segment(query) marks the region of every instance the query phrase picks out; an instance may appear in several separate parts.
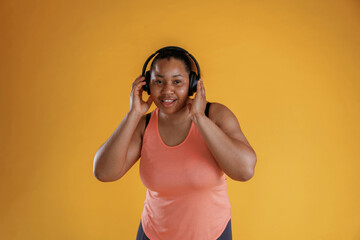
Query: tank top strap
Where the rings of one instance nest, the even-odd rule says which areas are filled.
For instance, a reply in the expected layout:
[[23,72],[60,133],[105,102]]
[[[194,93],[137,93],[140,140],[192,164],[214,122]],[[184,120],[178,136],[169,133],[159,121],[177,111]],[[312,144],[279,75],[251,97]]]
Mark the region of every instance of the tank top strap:
[[209,112],[211,103],[209,102],[207,102],[205,112],[206,117],[209,117]]

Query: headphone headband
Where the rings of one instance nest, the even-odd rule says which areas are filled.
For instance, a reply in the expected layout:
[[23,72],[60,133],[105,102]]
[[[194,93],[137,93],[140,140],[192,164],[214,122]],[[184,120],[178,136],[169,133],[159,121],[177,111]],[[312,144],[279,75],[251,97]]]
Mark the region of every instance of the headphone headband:
[[195,64],[197,69],[197,75],[199,79],[200,77],[200,68],[195,58],[188,52],[184,49],[176,46],[166,46],[168,47],[164,47],[158,50],[149,57],[146,61],[143,67],[142,71],[142,75],[144,75],[149,61],[158,53],[165,50],[174,50],[183,52],[189,55]]

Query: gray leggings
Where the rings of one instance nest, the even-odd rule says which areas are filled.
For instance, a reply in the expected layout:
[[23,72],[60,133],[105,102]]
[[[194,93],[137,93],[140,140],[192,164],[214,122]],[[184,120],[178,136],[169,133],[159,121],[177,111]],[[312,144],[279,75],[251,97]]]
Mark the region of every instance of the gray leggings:
[[[221,235],[217,240],[232,240],[232,234],[231,223],[231,219],[230,219],[225,229]],[[140,223],[137,234],[136,240],[150,240],[145,234],[142,227],[141,220]]]

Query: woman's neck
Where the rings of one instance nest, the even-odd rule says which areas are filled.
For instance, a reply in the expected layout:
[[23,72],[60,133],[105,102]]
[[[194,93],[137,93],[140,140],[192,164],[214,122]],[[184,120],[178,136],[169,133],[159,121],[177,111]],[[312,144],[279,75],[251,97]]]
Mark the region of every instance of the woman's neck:
[[180,123],[184,123],[187,121],[191,121],[191,119],[189,117],[189,111],[187,105],[184,106],[184,107],[177,112],[172,114],[168,114],[161,112],[160,108],[158,113],[159,119],[162,122],[171,125],[176,125]]

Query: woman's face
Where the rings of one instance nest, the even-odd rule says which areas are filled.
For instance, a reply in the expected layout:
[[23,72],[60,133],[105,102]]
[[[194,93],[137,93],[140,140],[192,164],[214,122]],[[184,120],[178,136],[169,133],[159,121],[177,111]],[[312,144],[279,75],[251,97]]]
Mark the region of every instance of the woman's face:
[[185,65],[182,61],[174,58],[170,58],[169,60],[165,59],[158,60],[155,64],[152,72],[151,73],[150,88],[151,96],[153,97],[155,105],[163,112],[169,114],[177,112],[185,106],[188,99],[189,81],[189,74],[186,70]]

